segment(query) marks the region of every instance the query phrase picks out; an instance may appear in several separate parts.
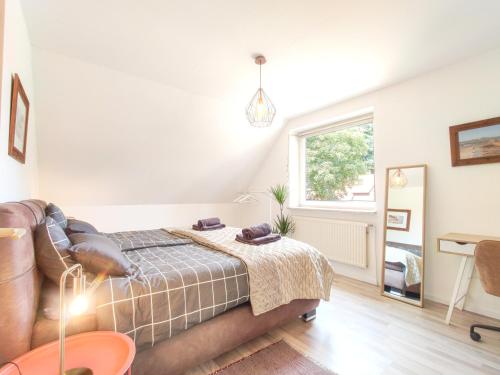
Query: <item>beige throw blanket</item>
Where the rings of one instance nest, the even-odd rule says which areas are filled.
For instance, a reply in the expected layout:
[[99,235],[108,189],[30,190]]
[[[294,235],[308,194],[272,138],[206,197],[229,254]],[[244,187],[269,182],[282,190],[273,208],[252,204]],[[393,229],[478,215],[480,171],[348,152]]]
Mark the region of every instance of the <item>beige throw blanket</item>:
[[227,227],[223,229],[211,231],[199,231],[179,229],[165,229],[170,233],[180,236],[189,238],[198,243],[213,249],[227,253],[240,259],[246,263],[249,275],[250,293],[250,300],[254,315],[259,315],[297,299],[320,299],[329,300],[330,292],[333,279],[333,270],[328,261],[322,254],[313,247],[305,243],[285,237],[276,242],[259,246],[248,245],[236,241],[234,236],[242,231],[238,228]]
[[405,267],[405,282],[407,286],[415,285],[421,282],[422,266],[422,258],[412,253],[399,248],[395,248],[390,246],[386,246],[386,252],[385,261],[393,263],[402,263]]

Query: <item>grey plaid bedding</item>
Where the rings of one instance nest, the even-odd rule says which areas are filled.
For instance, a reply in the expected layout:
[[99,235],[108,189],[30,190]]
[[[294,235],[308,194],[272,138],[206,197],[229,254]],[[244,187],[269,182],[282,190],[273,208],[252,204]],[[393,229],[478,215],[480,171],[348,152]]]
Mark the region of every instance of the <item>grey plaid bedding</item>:
[[104,233],[102,234],[115,242],[122,251],[135,250],[143,248],[159,246],[167,246],[187,244],[193,242],[191,239],[181,238],[161,229],[154,230],[130,231],[110,233]]
[[[130,336],[138,347],[154,344],[159,341],[169,338],[195,325],[210,319],[249,300],[249,288],[247,268],[241,260],[224,253],[193,243],[189,240],[179,243],[180,238],[160,230],[156,231],[124,232],[106,235],[123,246],[123,254],[141,270],[137,277],[109,277],[100,284],[95,293],[98,330],[110,330],[124,333]],[[144,247],[148,241],[161,245]],[[133,245],[139,248],[132,249]]]

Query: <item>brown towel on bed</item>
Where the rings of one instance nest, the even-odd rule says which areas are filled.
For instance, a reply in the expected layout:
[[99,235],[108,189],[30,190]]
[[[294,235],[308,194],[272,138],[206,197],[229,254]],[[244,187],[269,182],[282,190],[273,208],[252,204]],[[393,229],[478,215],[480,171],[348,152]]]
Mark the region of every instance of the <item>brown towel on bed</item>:
[[249,240],[244,238],[241,234],[237,234],[235,240],[236,238],[236,241],[251,245],[255,245],[257,246],[270,243],[275,242],[281,239],[281,236],[278,234],[269,234],[265,236],[252,239]]
[[202,219],[198,220],[197,225],[200,228],[205,227],[209,227],[222,224],[221,223],[220,220],[218,217],[211,217],[213,218]]
[[191,226],[193,230],[201,231],[205,231],[214,230],[225,228],[226,225],[224,224],[220,224],[209,226],[204,226],[201,227],[195,224]]
[[269,235],[272,231],[271,226],[267,223],[263,223],[258,225],[249,227],[250,228],[244,228],[242,229],[242,233],[243,237],[247,240],[250,240]]

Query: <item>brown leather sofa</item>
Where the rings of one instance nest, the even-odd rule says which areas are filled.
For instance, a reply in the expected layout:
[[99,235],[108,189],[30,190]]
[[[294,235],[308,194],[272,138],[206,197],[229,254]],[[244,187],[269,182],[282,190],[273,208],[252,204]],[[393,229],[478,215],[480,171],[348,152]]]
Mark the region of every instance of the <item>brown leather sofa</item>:
[[[0,336],[2,340],[0,347],[0,364],[13,359],[33,348],[56,339],[58,335],[58,321],[45,319],[39,310],[41,290],[50,293],[48,283],[44,283],[43,278],[37,269],[35,259],[33,234],[37,224],[44,220],[46,203],[40,200],[29,200],[25,201],[0,204],[0,228],[27,228],[27,234],[20,239],[0,238]],[[169,339],[148,348],[139,348],[133,366],[133,374],[179,374],[190,368],[230,350],[245,342],[316,308],[319,300],[295,300],[270,312],[254,317],[249,304],[242,305]],[[68,335],[95,330],[96,324],[94,315],[86,315],[72,321],[67,330]]]

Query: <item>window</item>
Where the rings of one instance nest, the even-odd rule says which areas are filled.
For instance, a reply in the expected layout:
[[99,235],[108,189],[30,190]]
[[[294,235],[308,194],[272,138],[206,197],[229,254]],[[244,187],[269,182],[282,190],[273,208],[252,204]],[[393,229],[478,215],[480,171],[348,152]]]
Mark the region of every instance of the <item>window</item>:
[[298,206],[316,206],[335,207],[349,209],[375,209],[375,190],[373,128],[372,113],[365,115],[359,116],[321,126],[294,134],[297,144],[298,157],[294,164],[298,171],[295,175],[300,181],[294,183],[298,188]]

